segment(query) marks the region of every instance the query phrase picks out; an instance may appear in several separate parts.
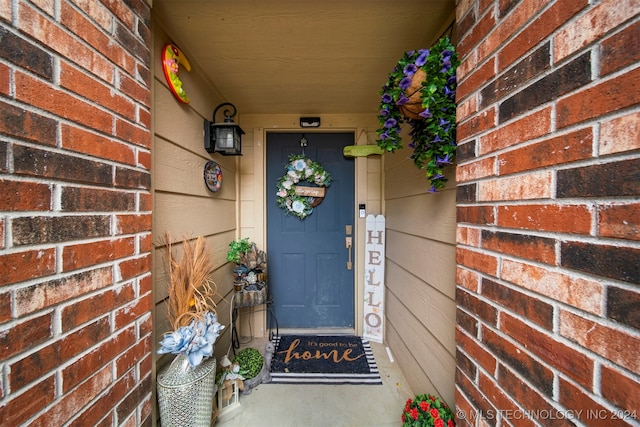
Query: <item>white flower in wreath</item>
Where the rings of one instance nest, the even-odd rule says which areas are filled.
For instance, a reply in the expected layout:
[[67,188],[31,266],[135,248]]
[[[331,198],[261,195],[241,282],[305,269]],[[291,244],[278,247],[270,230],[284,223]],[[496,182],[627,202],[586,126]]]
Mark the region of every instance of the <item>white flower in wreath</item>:
[[[292,188],[293,184],[293,182],[287,179],[282,183],[282,187],[286,190],[289,190]],[[286,194],[286,192],[288,191],[285,191],[285,196]],[[283,195],[282,197],[284,197]]]

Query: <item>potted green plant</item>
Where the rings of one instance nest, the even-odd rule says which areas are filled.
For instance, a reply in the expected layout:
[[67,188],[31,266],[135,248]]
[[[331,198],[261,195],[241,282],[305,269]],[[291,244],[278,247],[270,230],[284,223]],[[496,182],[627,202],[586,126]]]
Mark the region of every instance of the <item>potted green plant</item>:
[[229,243],[229,248],[227,254],[227,260],[236,264],[240,265],[245,254],[250,248],[254,244],[247,238],[241,238],[233,241]]
[[268,343],[265,348],[265,356],[262,355],[259,350],[249,347],[240,350],[233,360],[233,364],[239,365],[239,372],[243,373],[244,381],[244,386],[242,390],[242,394],[250,394],[255,387],[261,383],[265,383],[270,381],[270,374],[269,372],[271,360],[275,348],[272,343]]
[[266,263],[267,261],[265,252],[257,248],[257,245],[248,238],[241,238],[233,241],[229,243],[229,248],[227,254],[227,260],[236,264],[240,267],[244,267],[244,270],[262,272],[266,271]]
[[418,168],[426,171],[426,176],[432,185],[429,192],[436,192],[443,187],[447,179],[443,173],[443,168],[454,163],[456,151],[456,69],[459,64],[458,56],[448,37],[443,37],[432,48],[406,52],[400,59],[380,92],[381,98],[380,110],[378,120],[380,127],[377,131],[378,138],[377,145],[386,152],[392,152],[403,147],[400,135],[402,124],[407,123],[412,127],[410,134],[412,141],[408,146],[414,150],[410,157]]

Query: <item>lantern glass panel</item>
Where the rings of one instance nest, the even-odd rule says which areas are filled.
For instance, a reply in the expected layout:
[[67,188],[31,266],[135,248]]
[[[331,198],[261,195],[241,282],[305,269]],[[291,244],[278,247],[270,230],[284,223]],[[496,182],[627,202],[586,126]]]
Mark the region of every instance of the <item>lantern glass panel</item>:
[[226,150],[234,148],[235,137],[234,133],[235,133],[233,128],[225,127],[220,127],[216,129],[217,136],[216,134],[216,141],[218,148]]

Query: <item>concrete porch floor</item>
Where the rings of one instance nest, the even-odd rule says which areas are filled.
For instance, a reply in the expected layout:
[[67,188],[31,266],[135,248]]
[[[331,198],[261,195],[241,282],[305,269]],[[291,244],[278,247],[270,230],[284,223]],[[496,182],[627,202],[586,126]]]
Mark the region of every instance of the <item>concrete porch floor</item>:
[[[254,388],[251,394],[240,396],[241,410],[232,418],[217,422],[215,426],[228,427],[278,427],[299,426],[310,427],[319,426],[380,427],[401,425],[401,413],[407,399],[413,397],[396,361],[391,361],[385,345],[371,342],[372,350],[384,385],[305,385],[261,384]],[[255,338],[250,342],[243,345],[258,349],[263,353],[267,338]]]

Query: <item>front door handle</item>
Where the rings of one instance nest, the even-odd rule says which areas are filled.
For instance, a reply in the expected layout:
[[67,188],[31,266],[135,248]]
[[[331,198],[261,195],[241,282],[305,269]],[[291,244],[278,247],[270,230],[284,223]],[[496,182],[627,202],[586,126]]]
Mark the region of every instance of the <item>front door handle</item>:
[[352,237],[345,237],[345,245],[348,250],[347,270],[352,270],[353,265],[352,264]]

